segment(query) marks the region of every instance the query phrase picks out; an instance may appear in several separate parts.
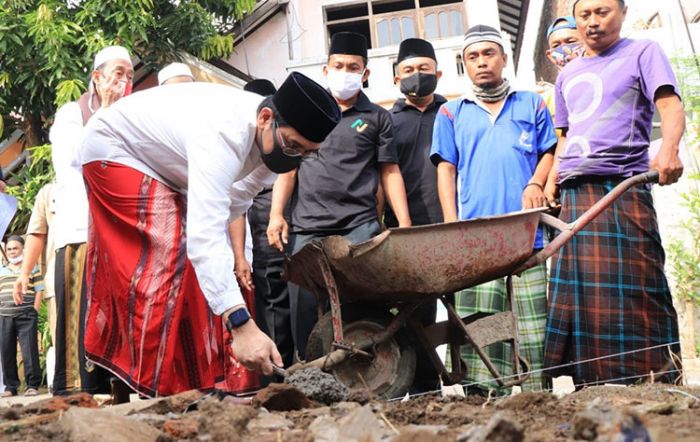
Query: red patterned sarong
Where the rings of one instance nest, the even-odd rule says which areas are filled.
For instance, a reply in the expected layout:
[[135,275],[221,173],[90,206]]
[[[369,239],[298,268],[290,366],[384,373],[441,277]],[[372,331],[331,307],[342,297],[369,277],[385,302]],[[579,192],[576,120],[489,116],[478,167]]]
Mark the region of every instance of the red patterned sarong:
[[111,371],[138,392],[147,396],[168,395],[188,390],[213,388],[223,377],[225,351],[221,318],[212,313],[200,288],[193,268],[186,255],[186,198],[163,184],[132,168],[111,162],[97,161],[84,165],[83,172],[87,188],[91,219],[89,229],[87,265],[87,307],[85,337],[85,349],[88,358]]

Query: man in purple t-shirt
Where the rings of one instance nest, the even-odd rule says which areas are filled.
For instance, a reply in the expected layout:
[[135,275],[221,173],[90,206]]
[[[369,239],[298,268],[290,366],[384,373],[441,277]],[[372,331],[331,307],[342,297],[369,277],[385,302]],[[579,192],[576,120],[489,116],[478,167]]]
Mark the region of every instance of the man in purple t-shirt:
[[[570,374],[578,386],[607,382],[636,383],[655,372],[657,381],[676,381],[680,359],[677,318],[664,271],[664,256],[650,190],[646,187],[630,190],[580,233],[555,256],[551,272],[549,305],[545,350],[545,367],[554,367],[573,362],[571,366],[550,370],[549,375]],[[579,31],[584,38],[585,54],[565,65],[556,82],[556,127],[562,130],[556,152],[557,156],[545,193],[551,202],[558,187],[561,191],[563,220],[570,223],[625,178],[652,169],[659,170],[661,185],[676,183],[684,169],[678,155],[678,146],[685,127],[685,118],[674,74],[658,43],[620,38],[620,31],[627,9],[623,0],[578,0],[573,2],[573,13]],[[648,151],[654,109],[660,112],[663,143],[659,154],[650,162]]]

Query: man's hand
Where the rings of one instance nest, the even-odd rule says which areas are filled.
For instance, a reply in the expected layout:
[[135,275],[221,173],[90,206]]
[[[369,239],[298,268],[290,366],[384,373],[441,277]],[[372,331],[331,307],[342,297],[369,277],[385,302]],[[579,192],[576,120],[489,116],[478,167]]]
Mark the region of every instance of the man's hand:
[[673,86],[668,85],[660,87],[656,92],[654,102],[661,119],[661,123],[662,145],[656,157],[651,161],[650,169],[659,171],[659,185],[665,185],[672,184],[678,181],[683,172],[683,165],[679,157],[679,147],[685,128],[685,120],[686,116],[684,110],[683,105]]
[[659,173],[659,185],[668,185],[677,182],[682,175],[684,167],[679,157],[678,150],[677,148],[667,148],[666,146],[662,146],[655,158],[650,162],[650,170],[657,170]]
[[560,194],[560,190],[557,183],[558,177],[558,167],[559,163],[557,159],[555,159],[548,175],[546,182],[544,186],[544,194],[549,206],[553,207],[557,205]]
[[235,259],[234,273],[236,277],[237,281],[239,285],[242,290],[250,292],[254,291],[254,286],[252,274],[251,267],[247,260],[243,259]]
[[267,231],[268,242],[271,246],[284,253],[286,244],[288,243],[288,225],[283,216],[271,216]]
[[232,350],[237,360],[247,368],[261,371],[264,375],[269,376],[273,374],[272,363],[279,367],[283,366],[282,358],[274,343],[269,337],[259,330],[254,321],[251,319],[241,326],[231,330],[232,340]]
[[543,192],[549,206],[553,207],[553,206],[557,205],[557,201],[559,197],[559,188],[556,182],[556,179],[553,179],[550,177],[545,184],[544,188],[544,192]]
[[20,274],[17,278],[14,284],[13,291],[13,299],[16,305],[22,304],[23,298],[23,294],[28,290],[29,282],[29,276],[25,274]]
[[6,181],[0,180],[0,192],[4,193],[7,186],[5,182]]
[[124,94],[126,86],[126,82],[115,77],[112,77],[96,86],[98,91],[101,102],[101,107],[106,108],[110,106],[120,99]]
[[544,188],[540,185],[536,183],[531,183],[526,186],[523,190],[522,197],[522,209],[529,209],[547,206],[547,199],[544,193]]
[[446,161],[442,161],[437,165],[438,189],[438,195],[443,214],[443,219],[445,223],[458,221],[456,181],[457,175],[457,170],[455,165]]

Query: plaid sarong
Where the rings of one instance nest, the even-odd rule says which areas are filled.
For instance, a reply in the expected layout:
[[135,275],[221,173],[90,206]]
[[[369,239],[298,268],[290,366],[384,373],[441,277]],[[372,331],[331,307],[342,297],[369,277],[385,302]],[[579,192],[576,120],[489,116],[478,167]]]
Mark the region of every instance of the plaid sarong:
[[[519,340],[519,350],[522,356],[530,362],[532,371],[543,368],[544,335],[546,320],[546,268],[543,264],[522,272],[521,277],[513,276],[514,299],[516,303],[513,307],[517,317]],[[479,312],[492,313],[505,311],[507,307],[506,279],[502,278],[460,291],[455,296],[457,313],[462,317]],[[500,394],[507,394],[510,389],[500,388],[491,373],[471,346],[466,345],[461,348],[460,354],[467,366],[465,382],[470,383],[478,383],[476,387],[485,390],[494,389]],[[504,343],[496,343],[486,347],[485,351],[502,376],[513,375],[511,345]],[[523,391],[540,391],[546,389],[547,385],[542,372],[531,373],[528,380],[521,385]],[[447,361],[451,360],[448,354]]]
[[[588,385],[605,382],[631,384],[642,380],[653,371],[658,374],[656,381],[674,382],[678,375],[672,362],[671,351],[678,356],[677,363],[680,367],[680,344],[611,357],[606,356],[679,341],[677,318],[664,271],[665,257],[658,230],[651,192],[647,189],[638,187],[628,191],[580,232],[554,256],[550,280],[550,301],[546,337],[545,368],[595,358],[603,359],[547,371],[550,376],[571,375],[576,385]],[[619,180],[607,179],[590,179],[563,186],[561,219],[570,223],[612,189]]]

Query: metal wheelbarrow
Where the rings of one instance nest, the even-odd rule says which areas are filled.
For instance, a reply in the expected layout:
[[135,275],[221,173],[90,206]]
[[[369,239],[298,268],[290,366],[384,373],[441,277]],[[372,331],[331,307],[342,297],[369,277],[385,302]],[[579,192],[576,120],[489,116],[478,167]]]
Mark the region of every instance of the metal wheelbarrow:
[[[365,242],[354,245],[341,236],[331,236],[307,245],[285,262],[285,274],[288,280],[313,292],[319,301],[319,320],[309,338],[306,354],[308,362],[294,364],[289,372],[311,365],[333,372],[337,379],[351,389],[362,389],[387,398],[404,395],[412,383],[415,367],[415,341],[425,349],[438,373],[445,383],[458,383],[465,378],[465,363],[459,356],[460,345],[472,346],[500,386],[507,387],[521,384],[529,377],[530,363],[519,355],[517,320],[513,307],[512,276],[544,262],[626,191],[634,186],[658,181],[658,172],[653,171],[624,180],[574,222],[568,224],[546,213],[547,208],[532,209],[493,217],[416,227],[389,229]],[[507,280],[508,310],[496,313],[479,313],[464,317],[458,316],[449,294],[503,277]],[[447,310],[449,320],[424,327],[415,315],[417,307],[440,298]],[[484,351],[486,346],[500,342],[508,343],[511,349],[513,373],[500,373]],[[551,226],[560,232],[548,245],[534,254],[533,247],[539,223]],[[449,344],[451,351],[452,370],[447,369],[434,349],[441,344]],[[385,313],[391,308],[394,314],[378,313],[371,306],[383,305]],[[327,299],[330,305],[330,313],[323,314]]]

